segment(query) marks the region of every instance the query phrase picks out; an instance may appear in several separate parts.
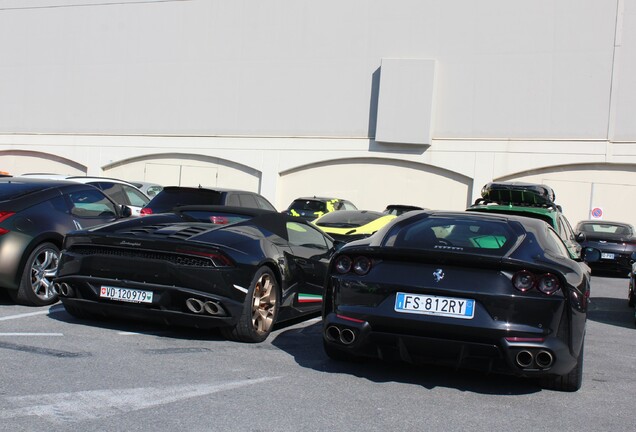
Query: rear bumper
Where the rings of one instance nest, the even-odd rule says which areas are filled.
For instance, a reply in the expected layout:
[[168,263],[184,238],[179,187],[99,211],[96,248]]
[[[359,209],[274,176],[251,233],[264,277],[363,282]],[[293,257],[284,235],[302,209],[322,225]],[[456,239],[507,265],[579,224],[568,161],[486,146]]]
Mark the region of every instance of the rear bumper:
[[[384,360],[399,360],[416,364],[439,364],[462,368],[509,374],[526,377],[567,374],[576,366],[577,360],[571,353],[568,345],[553,335],[535,340],[512,342],[496,334],[475,339],[437,332],[433,334],[410,334],[387,331],[376,331],[368,321],[358,322],[343,318],[331,312],[323,320],[323,338],[327,344],[355,356],[378,358]],[[352,332],[342,333],[346,328]],[[339,338],[340,333],[348,337]],[[544,363],[549,360],[549,364]]]
[[[243,309],[243,302],[238,301],[214,294],[179,287],[150,284],[144,284],[105,279],[77,277],[62,277],[55,280],[56,284],[66,283],[70,288],[67,295],[59,295],[63,304],[98,316],[128,319],[199,328],[210,328],[235,325]],[[101,298],[99,294],[103,285],[148,291],[153,291],[153,303],[134,303]],[[186,301],[194,298],[202,302],[211,301],[220,306],[220,310],[217,314],[213,315],[203,310],[199,313],[192,312],[187,306]]]

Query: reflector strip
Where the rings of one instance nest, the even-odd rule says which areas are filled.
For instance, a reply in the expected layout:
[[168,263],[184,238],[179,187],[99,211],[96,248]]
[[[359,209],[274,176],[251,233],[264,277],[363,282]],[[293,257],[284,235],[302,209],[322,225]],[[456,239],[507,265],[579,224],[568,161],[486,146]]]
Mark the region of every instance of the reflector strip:
[[363,323],[366,321],[358,319],[337,314],[336,316],[341,319],[342,319],[358,323]]

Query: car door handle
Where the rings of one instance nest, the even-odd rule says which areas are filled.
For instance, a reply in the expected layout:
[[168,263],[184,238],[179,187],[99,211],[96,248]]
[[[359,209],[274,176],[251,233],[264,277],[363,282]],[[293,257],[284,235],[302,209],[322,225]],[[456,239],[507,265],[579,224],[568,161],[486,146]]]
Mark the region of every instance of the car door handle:
[[297,263],[302,265],[306,265],[308,263],[307,260],[303,259],[300,259],[300,258],[296,260]]

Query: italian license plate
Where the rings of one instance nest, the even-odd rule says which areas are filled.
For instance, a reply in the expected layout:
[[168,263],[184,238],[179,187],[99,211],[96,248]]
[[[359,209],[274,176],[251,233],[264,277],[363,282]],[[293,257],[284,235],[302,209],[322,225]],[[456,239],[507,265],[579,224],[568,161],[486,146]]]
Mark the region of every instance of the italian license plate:
[[100,297],[118,301],[137,303],[151,303],[153,298],[153,292],[151,291],[140,290],[108,286],[102,286],[100,290]]
[[396,312],[446,316],[463,319],[472,319],[474,315],[475,300],[471,299],[413,294],[398,292],[396,296],[396,300],[394,309]]
[[611,253],[601,253],[601,258],[604,259],[613,259],[615,258],[615,254]]

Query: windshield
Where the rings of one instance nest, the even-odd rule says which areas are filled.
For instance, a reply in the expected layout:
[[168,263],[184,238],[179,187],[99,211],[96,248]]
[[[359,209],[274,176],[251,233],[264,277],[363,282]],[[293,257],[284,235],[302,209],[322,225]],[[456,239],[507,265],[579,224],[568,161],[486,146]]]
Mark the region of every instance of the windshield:
[[314,200],[295,200],[290,206],[287,210],[292,210],[307,212],[326,212],[326,203],[322,201]]
[[351,228],[365,225],[381,217],[385,216],[385,214],[378,212],[365,211],[361,212],[357,211],[339,211],[325,214],[315,223],[320,227],[328,227]]

